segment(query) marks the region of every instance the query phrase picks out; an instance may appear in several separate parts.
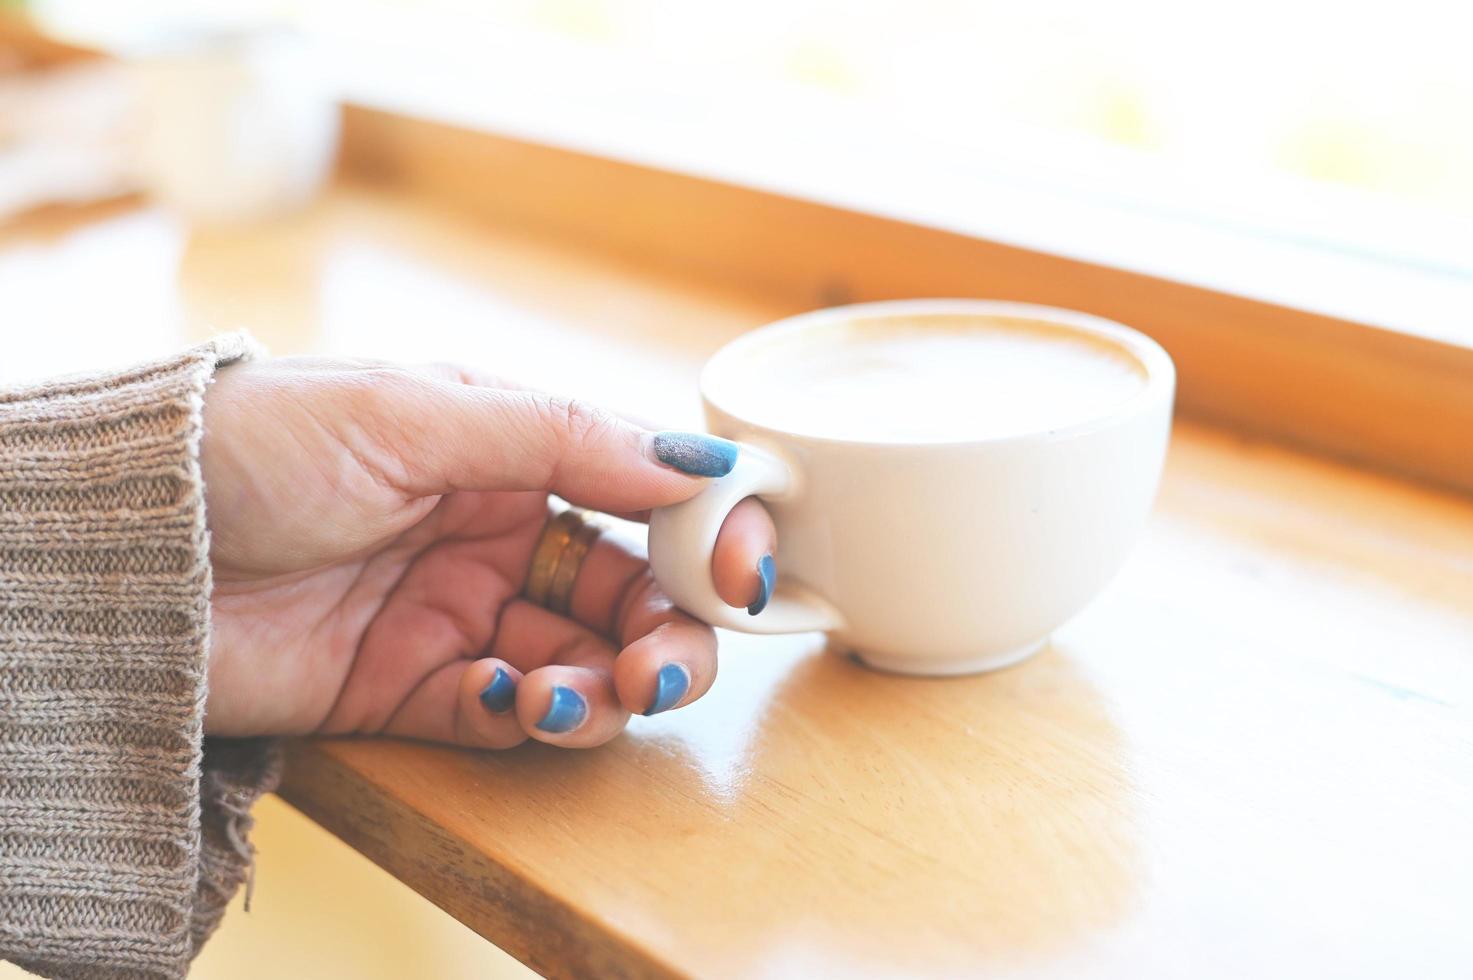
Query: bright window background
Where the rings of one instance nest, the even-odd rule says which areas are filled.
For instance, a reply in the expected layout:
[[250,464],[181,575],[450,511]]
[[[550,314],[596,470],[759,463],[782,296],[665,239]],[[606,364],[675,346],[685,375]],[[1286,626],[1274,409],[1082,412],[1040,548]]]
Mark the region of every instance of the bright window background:
[[1421,204],[1473,213],[1473,60],[1463,5],[1438,0],[1410,0],[1393,5],[1248,0],[1230,5],[1189,4],[1170,0],[916,0],[871,4],[833,0],[759,0],[716,4],[676,0],[523,0],[495,3],[460,0],[406,2],[379,7],[451,12],[488,33],[500,30],[555,36],[671,68],[671,83],[717,70],[733,78],[824,91],[886,117],[945,131],[976,130],[995,120],[1087,137],[1217,171],[1227,164],[1247,174],[1277,173],[1371,190]]
[[947,129],[974,127],[993,117],[1085,136],[1191,163],[1233,164],[1247,173],[1274,172],[1356,187],[1473,214],[1473,60],[1464,5],[1438,0],[1403,0],[1395,5],[1246,0],[1230,5],[1183,4],[1174,0],[1007,0],[916,0],[869,4],[836,0],[747,0],[741,3],[656,0],[365,0],[354,3],[39,2],[39,11],[86,31],[137,30],[142,24],[176,16],[273,14],[347,32],[371,8],[464,20],[466,32],[539,34],[670,66],[674,85],[682,73],[720,70],[737,78],[821,90],[887,114]]
[[[889,0],[869,3],[832,0],[205,0],[31,0],[43,19],[83,38],[138,38],[179,21],[273,19],[297,23],[349,63],[350,94],[417,89],[413,104],[461,102],[451,121],[472,119],[568,142],[568,131],[617,130],[618,154],[664,164],[679,141],[715,145],[708,155],[737,162],[716,177],[743,171],[745,155],[766,155],[763,166],[838,170],[850,145],[854,168],[880,169],[898,185],[928,160],[946,158],[946,191],[959,198],[969,180],[1010,182],[1027,193],[1045,187],[1170,218],[1188,217],[1238,231],[1413,267],[1473,284],[1473,18],[1449,0],[1402,0],[1394,6],[1298,0],[1242,0],[1229,6],[1167,0]],[[564,121],[550,132],[527,118]]]

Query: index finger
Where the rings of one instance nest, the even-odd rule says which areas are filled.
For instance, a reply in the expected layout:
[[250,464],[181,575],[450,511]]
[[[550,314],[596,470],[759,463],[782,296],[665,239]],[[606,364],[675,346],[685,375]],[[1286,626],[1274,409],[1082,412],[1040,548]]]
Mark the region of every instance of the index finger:
[[729,473],[739,450],[735,443],[699,433],[651,432],[586,402],[529,390],[485,387],[414,371],[379,367],[367,373],[349,373],[342,379],[350,402],[333,424],[341,440],[379,481],[409,496],[421,497],[457,491],[548,491],[581,505],[616,513],[639,511],[688,499],[705,486],[705,479]]

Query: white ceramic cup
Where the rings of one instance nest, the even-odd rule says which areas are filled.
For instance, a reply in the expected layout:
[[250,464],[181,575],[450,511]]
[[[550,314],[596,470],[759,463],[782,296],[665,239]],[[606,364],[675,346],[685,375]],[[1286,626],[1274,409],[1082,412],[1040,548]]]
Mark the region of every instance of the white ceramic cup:
[[[734,468],[689,501],[653,512],[649,532],[650,563],[658,582],[681,608],[713,625],[755,634],[823,630],[874,668],[903,673],[941,675],[978,672],[1012,664],[1039,649],[1056,629],[1093,599],[1116,573],[1142,530],[1156,494],[1169,434],[1176,373],[1169,357],[1154,341],[1126,327],[1085,314],[1025,304],[964,300],[915,300],[834,308],[794,317],[742,336],[716,354],[702,373],[701,387],[709,430],[741,444]],[[1002,318],[1107,344],[1139,363],[1144,383],[1122,403],[1061,428],[960,441],[905,443],[815,437],[755,423],[731,411],[724,397],[761,363],[763,347],[798,331],[820,330],[833,324],[896,317],[941,324]],[[779,586],[766,608],[755,617],[725,604],[715,591],[711,562],[716,536],[732,507],[748,496],[760,497],[777,523]]]

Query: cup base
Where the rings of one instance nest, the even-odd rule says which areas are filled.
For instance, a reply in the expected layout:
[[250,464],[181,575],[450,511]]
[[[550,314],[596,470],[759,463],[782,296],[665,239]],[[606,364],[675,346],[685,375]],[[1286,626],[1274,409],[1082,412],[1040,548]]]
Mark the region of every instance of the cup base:
[[1011,666],[1033,655],[1047,644],[1050,637],[1046,637],[1013,650],[972,658],[957,659],[953,658],[896,657],[853,650],[853,655],[862,665],[881,672],[917,676],[957,676],[983,673]]

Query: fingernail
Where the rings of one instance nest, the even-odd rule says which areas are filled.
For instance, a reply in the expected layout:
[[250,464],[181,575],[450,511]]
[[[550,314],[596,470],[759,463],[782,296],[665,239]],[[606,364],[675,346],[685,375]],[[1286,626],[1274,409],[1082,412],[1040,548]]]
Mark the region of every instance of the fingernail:
[[652,448],[655,458],[662,463],[687,474],[705,477],[721,477],[731,472],[736,462],[739,448],[735,442],[701,433],[667,431],[658,433],[654,436]]
[[542,719],[535,724],[537,728],[548,733],[563,734],[572,732],[579,728],[586,719],[588,711],[586,700],[578,692],[568,687],[556,686],[553,690],[548,710]]
[[771,555],[765,555],[759,560],[757,568],[760,581],[760,590],[757,599],[746,608],[750,616],[756,616],[765,609],[775,587],[776,579],[775,561]]
[[690,687],[689,673],[683,665],[676,663],[666,663],[658,672],[655,698],[649,708],[644,712],[645,716],[651,716],[671,709],[678,703]]
[[516,682],[506,670],[497,667],[493,678],[479,694],[479,699],[486,709],[494,713],[504,713],[514,707],[516,694]]

